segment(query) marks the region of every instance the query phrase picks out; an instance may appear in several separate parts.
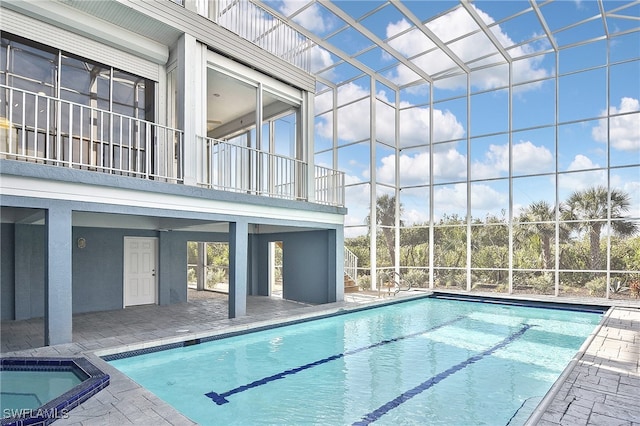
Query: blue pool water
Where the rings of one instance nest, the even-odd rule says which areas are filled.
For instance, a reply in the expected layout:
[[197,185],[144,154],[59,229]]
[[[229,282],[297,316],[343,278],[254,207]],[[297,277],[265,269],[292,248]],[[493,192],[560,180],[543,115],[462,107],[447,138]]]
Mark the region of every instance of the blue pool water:
[[584,312],[425,298],[188,346],[114,360],[109,363],[201,425],[311,424],[326,425],[386,424],[391,425],[516,425],[524,422],[601,319],[601,314]]
[[0,407],[2,414],[7,410],[31,410],[36,409],[51,400],[71,389],[83,381],[72,371],[0,371]]

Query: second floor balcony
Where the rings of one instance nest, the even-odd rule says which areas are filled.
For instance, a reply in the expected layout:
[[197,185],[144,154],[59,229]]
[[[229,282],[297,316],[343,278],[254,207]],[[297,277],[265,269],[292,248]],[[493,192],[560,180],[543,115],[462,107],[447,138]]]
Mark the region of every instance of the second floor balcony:
[[[120,175],[135,178],[185,184],[185,164],[197,164],[197,185],[213,189],[286,199],[306,201],[335,206],[344,206],[344,173],[316,165],[311,175],[308,163],[297,159],[271,153],[234,143],[207,137],[197,137],[193,140],[185,140],[183,131],[144,120],[0,84],[0,92],[5,100],[0,107],[0,158]],[[186,155],[196,156],[194,161],[186,161]]]

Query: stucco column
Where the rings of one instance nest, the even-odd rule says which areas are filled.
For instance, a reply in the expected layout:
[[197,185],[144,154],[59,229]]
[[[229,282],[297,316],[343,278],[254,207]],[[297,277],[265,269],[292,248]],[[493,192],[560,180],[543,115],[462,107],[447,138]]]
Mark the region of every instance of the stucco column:
[[329,243],[328,245],[329,253],[328,257],[330,274],[328,275],[330,280],[335,276],[335,281],[330,281],[330,285],[331,287],[329,293],[329,302],[344,301],[344,231],[343,227],[338,227],[337,229],[328,231]]
[[202,76],[202,47],[198,45],[196,38],[184,33],[177,44],[178,67],[177,72],[177,81],[180,82],[177,97],[177,105],[178,114],[177,121],[178,127],[183,130],[184,140],[183,160],[184,172],[183,181],[185,185],[197,185],[201,166],[199,162],[203,141],[198,137],[199,121],[203,109],[202,104],[203,89],[202,83],[206,89],[206,75]]
[[248,245],[248,222],[233,222],[229,223],[229,318],[233,318],[246,315],[247,282],[248,276],[248,260],[249,256]]
[[72,342],[72,213],[70,209],[62,207],[51,207],[45,213],[45,345],[54,345]]

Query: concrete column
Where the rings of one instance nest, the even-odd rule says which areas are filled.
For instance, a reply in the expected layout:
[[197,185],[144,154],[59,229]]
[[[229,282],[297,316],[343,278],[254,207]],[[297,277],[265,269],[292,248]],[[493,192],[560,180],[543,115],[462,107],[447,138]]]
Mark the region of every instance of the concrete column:
[[197,185],[200,165],[197,160],[201,154],[198,149],[202,141],[198,139],[198,120],[202,111],[202,83],[206,88],[206,81],[202,82],[201,53],[196,38],[187,34],[183,34],[178,43],[177,55],[179,64],[177,69],[179,86],[177,97],[178,111],[178,127],[183,129],[184,139],[184,185]]
[[[344,231],[343,227],[340,227],[335,230],[328,230],[328,248],[329,252],[328,257],[329,283],[330,287],[328,292],[329,298],[328,302],[344,301]],[[333,277],[335,277],[335,281],[331,281]]]
[[248,222],[231,222],[229,225],[229,318],[234,318],[246,315],[247,282],[248,280],[248,259],[249,255],[248,246]]
[[72,213],[70,209],[62,207],[52,207],[45,212],[45,345],[54,345],[72,342]]
[[314,94],[309,92],[305,92],[303,102],[302,111],[299,111],[299,119],[301,123],[296,130],[299,132],[297,152],[298,151],[299,159],[307,162],[307,188],[305,188],[307,201],[312,202],[316,201],[315,184],[315,145],[314,134],[315,130],[314,121]]
[[198,242],[197,245],[198,256],[196,269],[197,281],[197,290],[200,291],[204,290],[205,286],[206,277],[205,270],[205,262],[207,257],[206,248],[206,244],[202,242]]

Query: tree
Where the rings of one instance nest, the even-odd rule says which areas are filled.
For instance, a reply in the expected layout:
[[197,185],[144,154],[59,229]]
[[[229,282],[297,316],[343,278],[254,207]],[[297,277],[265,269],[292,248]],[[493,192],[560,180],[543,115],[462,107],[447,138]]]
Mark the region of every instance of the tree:
[[400,235],[401,246],[400,261],[402,266],[418,266],[423,267],[429,264],[429,231],[428,224],[414,224],[413,226],[405,228],[401,228]]
[[551,242],[555,235],[555,208],[545,201],[539,201],[531,204],[520,214],[518,221],[523,225],[518,228],[523,238],[531,238],[538,239],[541,265],[543,269],[549,269],[549,265],[551,257]]
[[[378,197],[376,201],[376,225],[379,225],[390,255],[390,258],[392,265],[395,261],[395,225],[396,211],[395,207],[396,201],[396,197],[385,194]],[[402,207],[400,204],[398,210],[398,215],[402,216]],[[371,219],[369,215],[366,219],[368,225],[371,227]],[[403,226],[403,222],[400,220],[400,226]]]
[[622,237],[632,236],[637,232],[638,228],[634,222],[623,220],[623,214],[629,210],[630,204],[630,196],[624,192],[612,188],[610,195],[604,186],[597,186],[573,193],[561,206],[562,220],[572,221],[567,224],[571,229],[587,233],[589,241],[589,257],[590,269],[594,270],[601,269],[600,237],[607,218],[608,209],[610,209],[611,227],[614,233]]

